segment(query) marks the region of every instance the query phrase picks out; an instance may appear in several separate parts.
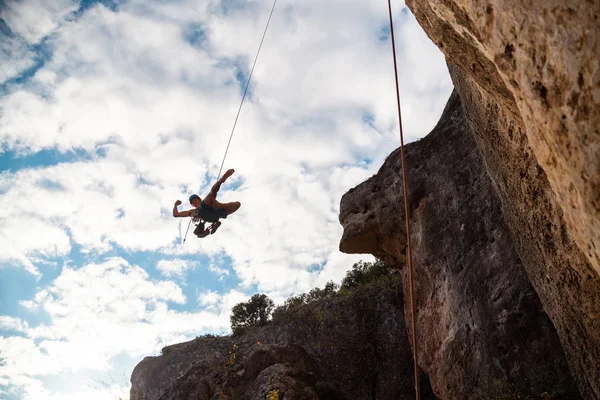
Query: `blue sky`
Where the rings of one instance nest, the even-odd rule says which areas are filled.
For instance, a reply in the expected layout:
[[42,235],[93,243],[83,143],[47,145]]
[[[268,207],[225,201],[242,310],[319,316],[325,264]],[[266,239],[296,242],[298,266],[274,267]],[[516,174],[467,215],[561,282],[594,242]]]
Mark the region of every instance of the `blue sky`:
[[[260,291],[278,302],[331,280],[339,282],[354,262],[369,256],[339,254],[338,245],[342,230],[338,220],[340,195],[375,173],[387,155],[398,146],[394,85],[386,2],[279,1],[267,35],[224,167],[237,170],[219,193],[221,201],[241,201],[242,209],[225,220],[216,235],[201,240],[189,235],[186,244],[181,243],[188,221],[171,218],[174,200],[181,199],[185,206],[192,191],[204,196],[216,178],[246,80],[272,4],[270,0],[158,1],[125,1],[28,0],[0,2],[0,310],[0,397],[10,399],[128,399],[130,371],[143,357],[158,354],[162,347],[207,333],[228,334],[230,307]],[[425,136],[436,123],[452,88],[442,55],[427,38],[401,1],[394,5],[404,126],[409,141]]]

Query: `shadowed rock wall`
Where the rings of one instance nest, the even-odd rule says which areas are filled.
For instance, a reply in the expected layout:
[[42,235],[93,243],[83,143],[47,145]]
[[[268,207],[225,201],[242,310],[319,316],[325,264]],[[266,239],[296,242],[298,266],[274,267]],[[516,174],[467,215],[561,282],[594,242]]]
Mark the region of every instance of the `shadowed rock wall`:
[[469,122],[489,173],[501,198],[505,218],[526,271],[546,310],[556,327],[576,381],[585,398],[600,399],[600,67],[598,56],[600,52],[600,2],[587,0],[563,1],[526,1],[408,0],[407,4],[429,36],[446,55],[454,82],[463,102]]
[[[414,262],[416,274],[417,323],[420,365],[428,374],[435,393],[442,399],[487,398],[516,395],[537,397],[546,392],[556,398],[578,398],[555,330],[530,283],[511,240],[509,231],[502,214],[500,200],[484,167],[482,159],[468,126],[458,94],[454,91],[437,126],[426,138],[406,146]],[[397,149],[388,158],[377,174],[344,195],[341,201],[340,221],[344,228],[339,250],[348,253],[370,253],[389,263],[404,263],[406,245],[400,155]],[[404,267],[404,286],[405,300],[409,298],[407,275]],[[411,315],[407,306],[405,315]]]
[[569,232],[577,246],[582,250],[596,276],[600,276],[600,62],[600,4],[597,0],[545,1],[497,0],[483,1],[461,0],[406,0],[409,6],[428,35],[444,53],[449,61],[458,66],[467,74],[509,115],[522,126],[532,153],[546,174],[548,183],[555,194]]

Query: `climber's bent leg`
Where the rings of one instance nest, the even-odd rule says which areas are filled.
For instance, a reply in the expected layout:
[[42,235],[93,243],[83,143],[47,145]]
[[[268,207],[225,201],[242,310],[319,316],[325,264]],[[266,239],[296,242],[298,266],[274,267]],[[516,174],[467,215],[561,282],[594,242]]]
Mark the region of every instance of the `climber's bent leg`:
[[233,213],[239,209],[241,205],[241,203],[239,202],[221,203],[216,200],[215,199],[214,207],[223,209],[227,212],[227,216]]

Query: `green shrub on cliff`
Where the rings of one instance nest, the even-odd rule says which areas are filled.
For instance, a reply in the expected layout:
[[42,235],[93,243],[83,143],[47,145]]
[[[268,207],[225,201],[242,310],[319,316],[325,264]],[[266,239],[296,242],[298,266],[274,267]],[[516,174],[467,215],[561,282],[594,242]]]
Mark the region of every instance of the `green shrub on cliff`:
[[295,312],[303,306],[319,300],[332,297],[340,293],[349,294],[354,289],[362,285],[377,281],[383,277],[389,276],[394,268],[378,260],[374,262],[367,262],[359,261],[349,270],[339,286],[330,280],[323,288],[314,288],[309,292],[289,297],[284,303],[273,310],[273,302],[265,295],[254,295],[249,302],[240,303],[233,307],[230,318],[231,322],[231,328],[234,334],[241,333],[246,327],[263,325],[268,321],[272,311],[272,318],[275,320]]
[[347,272],[347,273],[341,284],[341,290],[347,290],[352,289],[362,285],[376,281],[383,277],[388,276],[393,271],[393,267],[386,264],[380,260],[373,262],[366,262],[360,261],[354,264],[351,270]]
[[230,316],[231,328],[234,334],[242,333],[245,328],[253,326],[261,326],[267,323],[268,321],[274,306],[274,302],[267,296],[263,294],[256,294],[247,302],[239,303],[233,307]]

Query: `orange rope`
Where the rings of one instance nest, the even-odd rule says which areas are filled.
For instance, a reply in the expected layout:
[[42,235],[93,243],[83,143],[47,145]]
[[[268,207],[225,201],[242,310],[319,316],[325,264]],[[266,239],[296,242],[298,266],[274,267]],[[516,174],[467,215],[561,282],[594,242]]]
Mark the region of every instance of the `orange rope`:
[[401,113],[399,88],[397,67],[393,24],[392,17],[391,0],[388,0],[388,4],[390,25],[390,30],[392,42],[396,88],[396,92],[398,112],[401,147],[401,155],[403,183],[405,212],[407,243],[407,254],[409,270],[411,312],[413,352],[416,398],[418,400],[420,400],[420,390],[419,377],[416,317],[414,277],[414,273],[412,261],[412,257],[410,231],[410,221],[408,197],[408,188],[404,147]]

